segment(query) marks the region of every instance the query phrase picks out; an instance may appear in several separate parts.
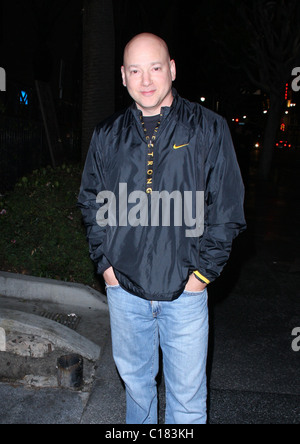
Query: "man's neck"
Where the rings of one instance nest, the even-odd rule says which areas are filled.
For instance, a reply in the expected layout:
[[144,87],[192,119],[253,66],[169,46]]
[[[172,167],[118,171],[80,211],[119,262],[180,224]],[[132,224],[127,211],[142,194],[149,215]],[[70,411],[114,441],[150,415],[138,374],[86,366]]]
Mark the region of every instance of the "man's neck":
[[141,111],[144,117],[153,117],[159,115],[161,112],[161,108],[158,108],[150,110],[150,109],[148,110],[141,107],[137,104],[136,103],[137,108]]
[[136,103],[137,108],[141,111],[144,117],[153,117],[162,113],[162,108],[169,107],[171,107],[173,103],[174,99],[174,97],[172,91],[171,92],[164,100],[161,104],[161,105],[155,108],[144,108],[138,104]]

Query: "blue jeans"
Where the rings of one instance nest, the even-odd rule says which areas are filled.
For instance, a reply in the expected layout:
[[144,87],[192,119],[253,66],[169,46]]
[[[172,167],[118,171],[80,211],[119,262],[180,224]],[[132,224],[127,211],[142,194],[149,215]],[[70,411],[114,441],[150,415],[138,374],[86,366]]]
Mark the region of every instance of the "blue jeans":
[[166,389],[166,424],[206,424],[207,418],[207,389],[206,370],[209,326],[208,317],[207,290],[200,293],[184,292],[179,299],[172,302],[150,302],[130,294],[118,286],[113,287],[107,286],[107,293],[110,312],[113,352],[115,362],[126,389],[127,409],[126,424],[157,424],[158,420],[157,403],[157,386],[156,379],[159,369],[159,344],[163,353],[164,374]]

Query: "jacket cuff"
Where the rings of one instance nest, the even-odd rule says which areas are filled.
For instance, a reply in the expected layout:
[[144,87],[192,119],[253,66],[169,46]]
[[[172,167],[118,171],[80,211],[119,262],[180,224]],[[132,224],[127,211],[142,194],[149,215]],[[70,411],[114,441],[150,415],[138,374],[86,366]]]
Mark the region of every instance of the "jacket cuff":
[[212,282],[209,280],[198,271],[194,271],[194,274],[197,279],[203,283],[207,284],[208,285]]
[[104,257],[101,262],[98,263],[97,268],[97,272],[99,275],[103,275],[104,272],[111,267],[111,265],[108,260]]

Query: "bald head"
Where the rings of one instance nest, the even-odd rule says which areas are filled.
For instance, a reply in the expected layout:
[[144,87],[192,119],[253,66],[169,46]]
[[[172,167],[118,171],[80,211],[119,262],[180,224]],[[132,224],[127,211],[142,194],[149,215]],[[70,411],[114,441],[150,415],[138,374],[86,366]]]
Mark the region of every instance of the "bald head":
[[168,47],[165,41],[159,37],[153,34],[149,33],[143,33],[134,37],[126,46],[124,52],[124,57],[123,61],[125,66],[127,59],[133,51],[139,51],[149,47],[154,47],[162,53],[164,53],[165,57],[170,61],[170,56]]
[[136,35],[127,45],[124,52],[124,64],[122,67],[123,86],[127,87],[129,93],[136,103],[138,108],[146,115],[154,115],[159,114],[162,106],[171,106],[173,101],[172,88],[172,83],[176,77],[176,69],[175,62],[171,60],[167,44],[159,37],[155,35],[147,33]]

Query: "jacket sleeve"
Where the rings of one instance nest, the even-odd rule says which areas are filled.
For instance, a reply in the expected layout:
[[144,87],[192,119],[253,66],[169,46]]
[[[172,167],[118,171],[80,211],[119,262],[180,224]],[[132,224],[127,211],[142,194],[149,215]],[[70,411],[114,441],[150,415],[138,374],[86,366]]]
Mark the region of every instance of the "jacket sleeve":
[[200,240],[200,247],[199,266],[195,274],[197,278],[207,283],[213,282],[221,273],[228,261],[231,252],[233,240],[242,232],[246,229],[246,225],[244,213],[244,201],[245,191],[230,132],[227,123],[222,117],[213,128],[209,144],[210,147],[205,164],[205,228],[203,236]]
[[106,235],[106,227],[101,227],[97,222],[97,213],[101,205],[96,202],[98,194],[105,189],[104,184],[104,171],[102,163],[100,147],[100,139],[98,131],[95,131],[91,142],[82,177],[82,181],[78,201],[78,206],[81,210],[84,222],[87,232],[87,238],[89,245],[90,256],[97,266],[97,271],[100,275],[111,266],[103,252],[103,245]]

